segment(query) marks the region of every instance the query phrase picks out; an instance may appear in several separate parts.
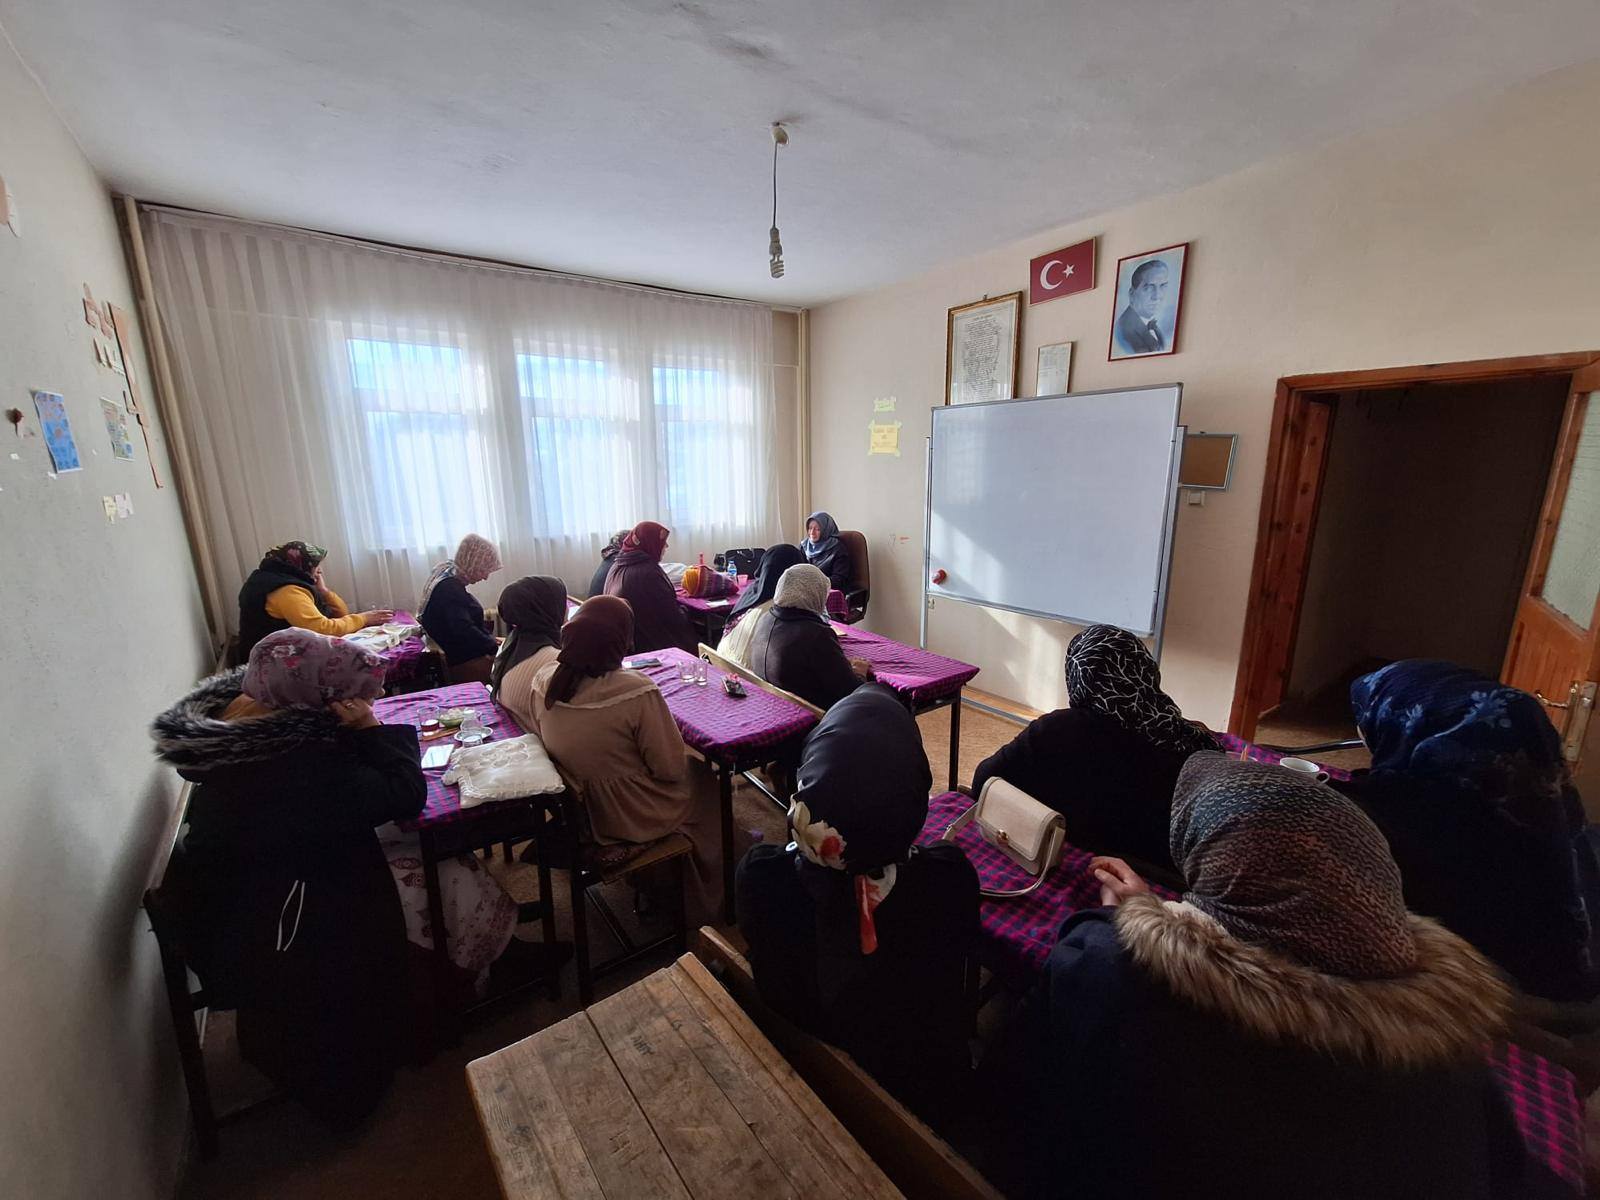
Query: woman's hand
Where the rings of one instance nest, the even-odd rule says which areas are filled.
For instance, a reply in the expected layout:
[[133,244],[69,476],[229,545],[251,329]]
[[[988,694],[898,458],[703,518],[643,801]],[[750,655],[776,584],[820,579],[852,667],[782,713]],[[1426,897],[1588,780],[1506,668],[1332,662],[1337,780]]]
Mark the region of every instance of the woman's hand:
[[1125,862],[1118,857],[1098,856],[1091,860],[1090,869],[1101,886],[1101,905],[1114,907],[1130,897],[1150,892],[1149,885]]
[[313,569],[311,575],[311,579],[313,587],[318,594],[326,592],[328,588],[323,575],[322,567],[320,564]]
[[359,614],[363,622],[363,627],[379,626],[388,622],[394,617],[394,610],[390,609],[367,610]]
[[867,660],[859,658],[850,658],[849,664],[853,672],[864,681],[871,681],[875,679],[875,672],[871,663]]
[[375,716],[370,702],[360,699],[333,700],[327,707],[336,716],[342,726],[352,729],[365,729],[377,727],[381,724]]

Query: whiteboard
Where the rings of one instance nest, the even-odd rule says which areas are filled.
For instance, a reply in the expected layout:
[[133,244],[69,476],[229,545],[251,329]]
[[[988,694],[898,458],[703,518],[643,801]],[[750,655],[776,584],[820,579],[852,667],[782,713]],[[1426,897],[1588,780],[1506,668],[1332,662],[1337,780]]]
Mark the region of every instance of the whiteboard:
[[[1181,384],[934,408],[930,449],[926,554],[928,595],[1084,624],[1108,622],[1144,636],[1158,635],[1169,560],[1181,441],[1179,434]],[[939,569],[948,575],[942,583],[930,582]]]

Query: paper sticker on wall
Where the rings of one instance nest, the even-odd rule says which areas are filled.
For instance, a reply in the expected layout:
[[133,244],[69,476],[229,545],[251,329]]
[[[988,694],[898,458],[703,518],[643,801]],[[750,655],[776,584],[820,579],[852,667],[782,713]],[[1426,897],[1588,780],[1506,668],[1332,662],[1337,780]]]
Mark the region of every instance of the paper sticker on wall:
[[890,455],[899,456],[899,433],[902,422],[883,423],[874,421],[869,424],[869,455]]
[[100,401],[113,452],[117,458],[131,461],[134,457],[134,448],[129,434],[128,425],[129,418],[127,412],[119,405],[103,398]]
[[57,473],[82,469],[68,418],[65,410],[63,397],[59,394],[36,390],[32,394],[53,464]]
[[896,411],[897,403],[897,396],[874,398],[874,413],[892,412]]
[[20,216],[15,198],[9,186],[4,179],[0,177],[0,222],[8,225],[13,235],[20,238]]

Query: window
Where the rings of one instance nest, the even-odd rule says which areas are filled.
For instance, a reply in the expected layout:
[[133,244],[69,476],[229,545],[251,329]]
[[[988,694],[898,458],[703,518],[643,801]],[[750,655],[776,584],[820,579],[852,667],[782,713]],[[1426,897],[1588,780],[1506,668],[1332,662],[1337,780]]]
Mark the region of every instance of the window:
[[706,529],[725,522],[729,513],[750,511],[750,465],[755,460],[755,404],[748,388],[732,385],[719,369],[656,365],[652,372],[652,392],[659,436],[659,464],[664,479],[669,523],[685,529]]
[[490,455],[486,444],[488,408],[481,385],[460,346],[350,338],[347,342],[352,384],[361,415],[371,473],[371,495],[381,548],[424,550],[439,546],[453,546],[462,529],[477,529],[493,538],[497,533],[490,519]]

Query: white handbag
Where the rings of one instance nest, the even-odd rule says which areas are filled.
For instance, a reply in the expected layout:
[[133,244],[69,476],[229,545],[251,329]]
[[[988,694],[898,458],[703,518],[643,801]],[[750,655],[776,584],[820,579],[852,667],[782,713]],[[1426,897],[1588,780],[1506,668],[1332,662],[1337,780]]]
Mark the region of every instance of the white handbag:
[[981,895],[993,898],[1023,897],[1036,889],[1059,860],[1065,840],[1065,826],[1063,816],[999,777],[993,777],[987,781],[976,802],[946,828],[941,840],[954,841],[956,834],[969,823],[975,822],[984,840],[1034,877],[1032,883],[1021,889],[999,891],[982,889]]

